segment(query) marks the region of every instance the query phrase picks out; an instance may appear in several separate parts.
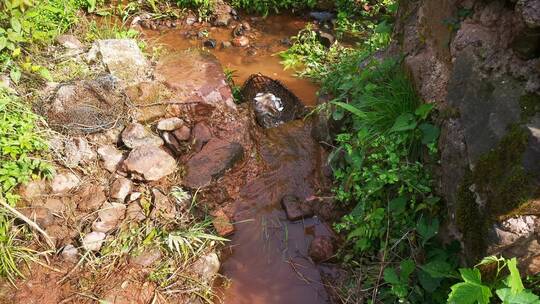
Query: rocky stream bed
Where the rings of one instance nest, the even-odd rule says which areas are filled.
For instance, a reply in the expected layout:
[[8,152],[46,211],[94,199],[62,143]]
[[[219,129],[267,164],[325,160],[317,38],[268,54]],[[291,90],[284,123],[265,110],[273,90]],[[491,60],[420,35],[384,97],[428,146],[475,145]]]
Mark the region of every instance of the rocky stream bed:
[[[311,117],[285,122],[274,128],[265,129],[257,124],[252,101],[236,104],[223,67],[236,70],[239,84],[256,72],[281,80],[309,107],[317,103],[315,85],[284,72],[275,53],[286,48],[288,39],[306,24],[304,20],[283,16],[238,20],[230,11],[229,18],[217,27],[187,19],[155,25],[139,18],[131,26],[143,28],[144,37],[151,48],[162,44],[165,50],[155,63],[143,54],[134,40],[124,39],[99,40],[87,47],[72,36],[60,36],[55,51],[95,70],[94,77],[48,84],[36,109],[55,132],[50,139],[57,172],[52,180],[33,181],[21,188],[22,204],[18,210],[46,231],[40,237],[44,244],[34,244],[37,251],[52,243],[55,247],[24,269],[25,278],[11,286],[7,282],[0,299],[6,303],[203,303],[200,286],[214,287],[216,303],[328,303],[332,289],[329,283],[338,271],[329,262],[334,254],[336,238],[327,223],[338,216],[329,197],[331,171],[325,166],[327,153],[317,139],[317,120]],[[151,279],[158,268],[167,263],[169,256],[149,240],[141,250],[132,250],[132,240],[149,233],[142,228],[149,225],[164,230],[195,225],[192,198],[196,198],[196,219],[209,214],[217,234],[231,240],[206,252],[200,252],[197,260],[186,262],[173,273],[165,286]]]

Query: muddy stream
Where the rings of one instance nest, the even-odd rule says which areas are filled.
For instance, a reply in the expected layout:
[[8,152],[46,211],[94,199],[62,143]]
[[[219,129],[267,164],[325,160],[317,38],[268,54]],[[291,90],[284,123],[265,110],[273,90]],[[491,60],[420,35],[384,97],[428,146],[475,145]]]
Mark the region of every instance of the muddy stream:
[[[332,231],[316,217],[296,222],[289,222],[280,204],[283,195],[290,194],[304,199],[316,194],[320,181],[324,180],[322,169],[326,156],[320,145],[311,137],[311,123],[296,120],[265,131],[261,137],[256,139],[259,155],[266,164],[265,169],[255,177],[250,179],[241,187],[239,198],[233,204],[235,227],[235,233],[230,237],[231,241],[222,252],[224,259],[221,270],[224,277],[218,289],[219,303],[234,304],[254,304],[327,303],[328,299],[317,266],[308,258],[308,246],[315,235],[329,235]],[[218,43],[215,49],[210,50],[219,60],[224,68],[236,71],[235,83],[242,84],[251,74],[260,73],[281,81],[308,106],[315,105],[317,86],[310,81],[297,78],[289,71],[284,71],[277,52],[287,49],[283,39],[297,34],[305,25],[307,21],[287,16],[273,16],[266,19],[246,18],[254,29],[249,48],[222,48],[219,42],[231,39],[231,28],[209,28],[208,38],[216,39]],[[179,50],[202,47],[205,39],[189,38],[198,27],[180,28],[163,31],[145,31],[146,38],[154,45],[161,44],[168,49]]]

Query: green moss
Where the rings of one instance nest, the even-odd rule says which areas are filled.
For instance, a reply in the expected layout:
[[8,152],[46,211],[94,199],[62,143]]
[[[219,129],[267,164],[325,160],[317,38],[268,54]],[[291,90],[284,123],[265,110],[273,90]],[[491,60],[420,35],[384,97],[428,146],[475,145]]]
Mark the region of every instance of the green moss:
[[513,126],[496,148],[483,156],[478,161],[472,175],[472,179],[479,192],[485,195],[487,201],[486,212],[492,217],[497,217],[509,212],[518,207],[529,198],[532,193],[532,185],[530,176],[526,173],[522,166],[522,156],[527,146],[528,136],[524,129],[518,126]]
[[[530,175],[526,173],[522,165],[522,158],[528,142],[528,136],[524,129],[519,126],[512,126],[509,131],[496,148],[484,155],[478,160],[473,171],[467,174],[458,190],[458,198],[456,214],[456,222],[463,235],[463,240],[467,249],[466,253],[467,261],[471,263],[477,262],[485,253],[487,231],[492,222],[498,218],[507,214],[512,213],[531,197],[534,191],[533,180]],[[473,192],[468,189],[475,184],[476,190],[486,202],[484,207],[480,211]]]
[[519,101],[522,112],[521,113],[521,117],[523,120],[527,120],[532,117],[537,113],[540,112],[540,95],[530,93],[532,94],[526,94],[522,96],[521,97]]
[[476,202],[475,197],[473,192],[469,190],[472,184],[472,176],[471,172],[468,172],[465,177],[458,190],[457,197],[456,222],[463,235],[463,239],[466,249],[465,253],[467,262],[472,265],[485,255],[486,248],[486,243],[484,237],[487,225],[485,218],[481,213]]

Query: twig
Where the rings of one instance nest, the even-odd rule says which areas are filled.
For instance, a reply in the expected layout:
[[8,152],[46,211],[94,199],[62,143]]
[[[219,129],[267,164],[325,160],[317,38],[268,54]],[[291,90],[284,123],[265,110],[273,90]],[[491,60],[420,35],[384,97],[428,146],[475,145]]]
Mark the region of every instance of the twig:
[[375,301],[377,296],[379,284],[385,267],[385,263],[389,238],[390,224],[390,217],[388,217],[387,224],[387,231],[386,235],[385,244],[383,255],[379,272],[376,283],[373,290],[372,297],[372,301],[370,301],[374,304],[376,303]]
[[0,205],[2,206],[12,213],[18,218],[22,220],[41,234],[45,239],[47,243],[51,248],[53,251],[57,251],[54,243],[50,236],[41,228],[33,221],[9,205],[4,199],[0,199]]

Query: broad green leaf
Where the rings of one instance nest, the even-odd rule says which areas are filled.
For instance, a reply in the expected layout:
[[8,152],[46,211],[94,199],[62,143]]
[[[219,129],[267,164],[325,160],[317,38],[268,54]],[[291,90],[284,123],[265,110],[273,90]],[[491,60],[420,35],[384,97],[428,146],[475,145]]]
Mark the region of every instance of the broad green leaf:
[[478,284],[482,284],[481,279],[481,274],[479,270],[475,268],[474,269],[466,268],[461,268],[463,269],[459,269],[462,279],[466,282],[474,283]]
[[390,201],[389,204],[389,208],[391,212],[395,215],[399,215],[403,213],[405,210],[406,205],[407,201],[405,197],[403,196],[401,196]]
[[0,51],[7,47],[7,38],[5,37],[0,37]]
[[508,270],[509,268],[510,274],[507,280],[507,285],[510,287],[513,294],[516,294],[524,290],[524,288],[519,271],[517,268],[517,262],[516,258],[511,258],[513,259],[508,260],[507,264]]
[[540,304],[540,298],[536,295],[529,291],[524,290],[516,294],[512,292],[511,288],[504,288],[496,290],[496,293],[500,300],[505,304]]
[[439,223],[438,219],[436,219],[432,220],[430,224],[425,217],[422,217],[417,224],[416,228],[418,233],[421,237],[424,245],[428,240],[429,240],[434,237],[437,233],[439,228]]
[[492,296],[490,288],[484,285],[471,282],[464,282],[453,285],[451,288],[451,291],[448,298],[448,304],[489,304],[489,300]]
[[394,268],[385,268],[383,275],[384,281],[390,284],[396,285],[400,284],[400,280]]
[[49,70],[45,68],[40,68],[38,71],[38,72],[40,75],[41,76],[48,81],[53,81],[53,78]]
[[21,24],[18,18],[14,17],[12,17],[10,22],[11,24],[11,28],[16,32],[21,32]]
[[362,119],[364,119],[366,118],[366,114],[357,108],[349,104],[341,102],[335,101],[332,102],[332,103],[348,111]]
[[409,277],[414,270],[415,268],[415,264],[413,260],[411,259],[406,259],[402,261],[401,260],[400,266],[401,270],[400,273],[400,277],[401,281],[405,284],[407,283]]
[[416,115],[422,120],[425,120],[428,116],[431,111],[434,107],[434,105],[432,104],[422,104],[416,109],[415,114]]
[[424,265],[420,266],[420,268],[434,278],[451,278],[455,277],[453,268],[450,264],[443,260],[439,259],[435,259],[435,260],[429,262]]
[[20,70],[16,68],[12,68],[10,72],[10,77],[13,81],[13,82],[17,84],[19,81],[21,77],[21,72]]
[[413,115],[409,113],[404,113],[397,117],[390,131],[393,132],[399,132],[404,131],[411,130],[415,128],[417,124],[414,115]]
[[422,144],[428,144],[436,141],[439,136],[440,132],[439,128],[429,123],[422,123],[422,124],[418,126],[422,133]]
[[417,272],[417,276],[420,283],[421,287],[430,293],[434,292],[440,285],[440,282],[443,280],[440,278],[435,278],[426,272],[422,270],[418,270]]

